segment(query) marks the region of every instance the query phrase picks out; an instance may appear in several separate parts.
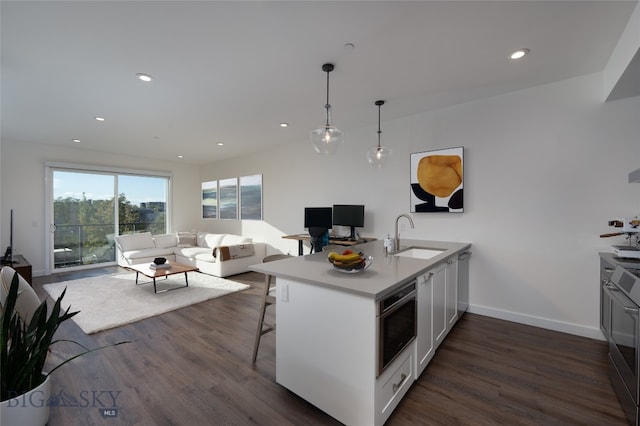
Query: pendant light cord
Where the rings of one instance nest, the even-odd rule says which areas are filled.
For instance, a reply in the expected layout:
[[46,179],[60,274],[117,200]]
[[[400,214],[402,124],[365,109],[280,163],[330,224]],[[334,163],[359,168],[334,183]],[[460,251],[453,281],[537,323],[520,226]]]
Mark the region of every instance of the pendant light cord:
[[330,126],[329,108],[330,110],[331,106],[329,102],[329,76],[330,70],[327,70],[327,94],[326,96],[327,100],[325,105],[326,113],[326,128]]
[[378,138],[378,150],[380,149],[381,139],[381,129],[380,125],[381,121],[381,104],[378,104],[378,110],[379,108],[378,115],[378,132],[377,130]]
[[377,147],[379,152],[381,145],[381,106],[386,102],[382,100],[379,100],[374,103],[378,106],[378,132],[377,130],[378,136],[378,145]]

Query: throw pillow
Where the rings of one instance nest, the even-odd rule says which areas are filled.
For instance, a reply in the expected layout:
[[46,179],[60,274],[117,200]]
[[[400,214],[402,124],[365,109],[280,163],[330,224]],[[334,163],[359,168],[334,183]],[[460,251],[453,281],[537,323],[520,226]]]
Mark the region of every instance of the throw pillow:
[[153,237],[156,248],[165,248],[176,247],[178,240],[176,234],[165,234],[161,235],[157,235]]
[[144,232],[142,233],[120,235],[113,239],[119,244],[121,252],[124,252],[149,248],[155,247],[151,232]]
[[178,232],[177,234],[178,242],[178,247],[196,246],[196,234],[192,232]]

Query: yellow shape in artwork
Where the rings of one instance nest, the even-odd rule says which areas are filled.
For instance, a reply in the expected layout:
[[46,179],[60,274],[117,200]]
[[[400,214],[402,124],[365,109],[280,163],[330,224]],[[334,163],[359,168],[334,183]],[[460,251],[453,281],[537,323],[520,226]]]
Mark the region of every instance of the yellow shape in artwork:
[[421,187],[427,192],[438,197],[446,197],[452,194],[455,189],[462,183],[462,162],[460,156],[456,155],[434,155],[421,158],[418,164],[417,171],[417,180]]

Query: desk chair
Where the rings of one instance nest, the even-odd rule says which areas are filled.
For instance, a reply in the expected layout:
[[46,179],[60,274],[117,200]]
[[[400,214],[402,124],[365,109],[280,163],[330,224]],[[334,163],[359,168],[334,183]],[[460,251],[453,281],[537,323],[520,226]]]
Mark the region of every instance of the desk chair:
[[[252,357],[252,363],[255,363],[261,338],[261,336],[271,331],[275,330],[275,324],[271,324],[265,323],[264,319],[267,306],[269,306],[275,303],[276,299],[274,294],[276,289],[275,284],[271,287],[272,275],[267,274],[265,277],[265,283],[261,306],[258,322]],[[266,256],[263,260],[263,263],[289,258],[289,255],[279,254]]]

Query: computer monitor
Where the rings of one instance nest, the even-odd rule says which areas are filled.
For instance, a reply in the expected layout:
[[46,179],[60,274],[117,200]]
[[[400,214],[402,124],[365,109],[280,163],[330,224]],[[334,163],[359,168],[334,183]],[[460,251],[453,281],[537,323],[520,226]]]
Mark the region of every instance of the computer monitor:
[[350,233],[349,240],[356,240],[355,227],[364,227],[364,205],[347,205],[342,204],[338,205],[333,205],[333,212],[332,225],[350,226]]
[[330,229],[332,226],[332,207],[306,207],[304,213],[305,213],[304,220],[304,228],[321,228]]

